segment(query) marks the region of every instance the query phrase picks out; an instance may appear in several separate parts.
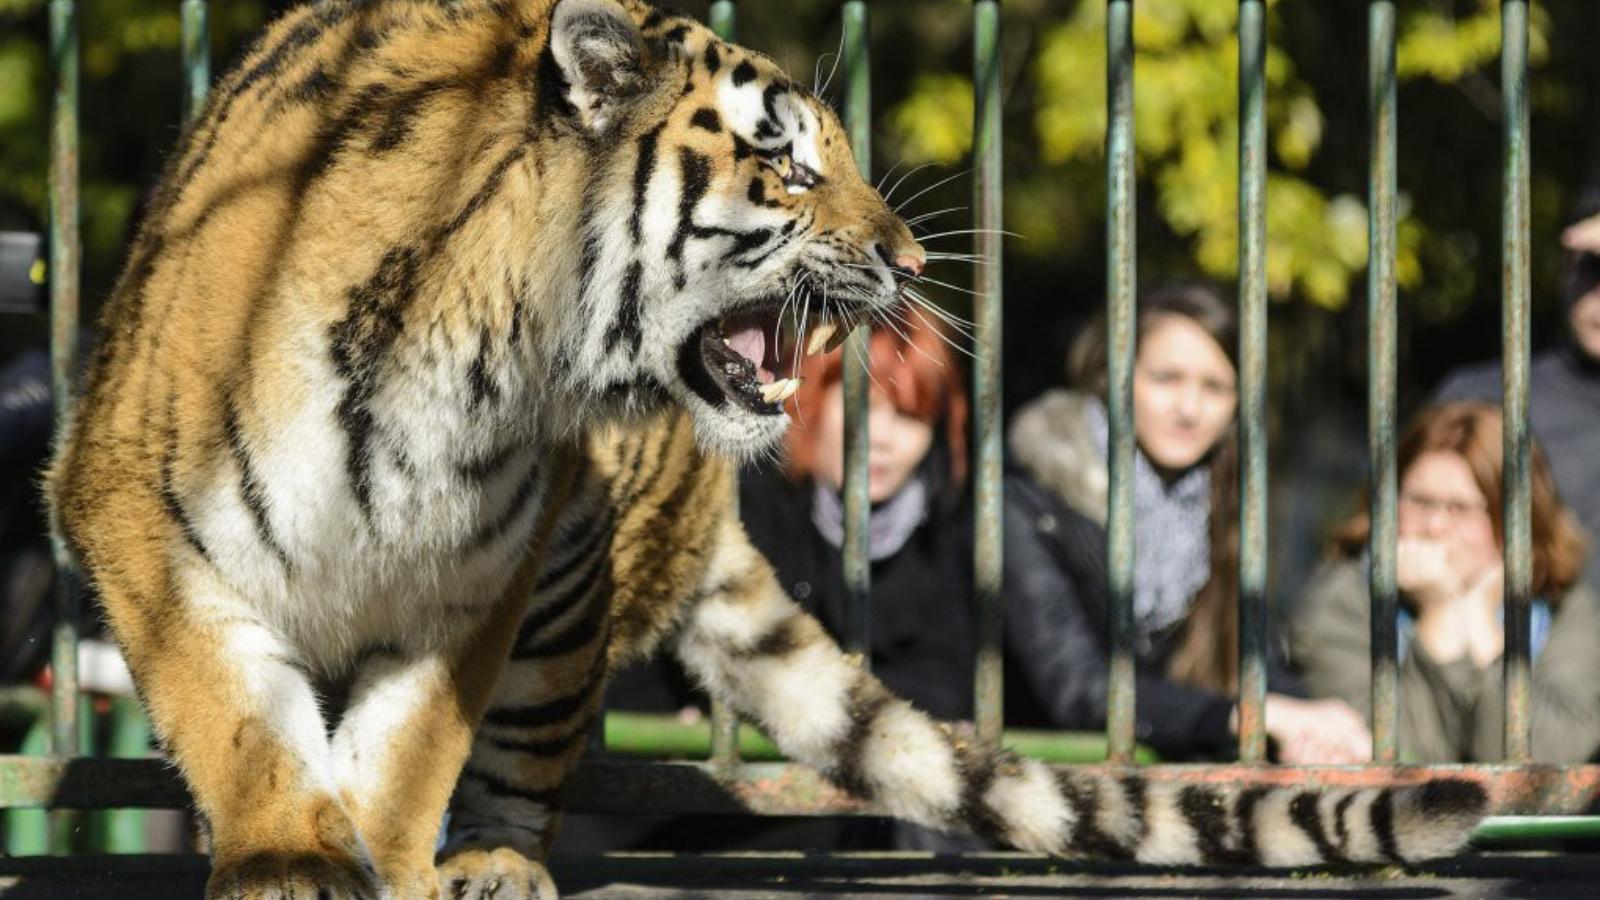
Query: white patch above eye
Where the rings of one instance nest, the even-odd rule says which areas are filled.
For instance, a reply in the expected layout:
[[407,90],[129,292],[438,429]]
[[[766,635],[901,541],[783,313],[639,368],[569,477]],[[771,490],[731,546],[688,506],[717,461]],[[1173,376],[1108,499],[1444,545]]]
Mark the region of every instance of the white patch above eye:
[[[736,86],[731,71],[720,78],[718,86],[718,102],[729,128],[737,135],[752,145],[765,149],[776,149],[789,144],[792,159],[819,175],[826,177],[817,141],[821,129],[816,113],[790,90],[773,95],[770,111],[763,95],[771,82],[758,78]],[[804,187],[790,187],[789,193],[803,192]]]
[[795,136],[793,153],[796,161],[808,167],[818,174],[826,176],[817,140],[821,127],[817,117],[808,104],[796,101],[791,105],[798,110],[802,124],[799,134]]

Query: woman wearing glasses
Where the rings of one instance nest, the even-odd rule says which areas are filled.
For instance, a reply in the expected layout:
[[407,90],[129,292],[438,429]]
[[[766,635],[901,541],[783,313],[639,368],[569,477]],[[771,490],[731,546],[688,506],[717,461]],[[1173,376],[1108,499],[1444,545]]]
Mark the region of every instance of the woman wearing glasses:
[[[1403,760],[1416,762],[1495,761],[1502,759],[1504,720],[1502,657],[1504,651],[1501,414],[1497,407],[1464,401],[1425,408],[1405,432],[1398,451],[1399,482],[1397,580],[1400,593],[1400,752]],[[1560,502],[1543,452],[1534,445],[1531,456],[1533,719],[1533,755],[1540,762],[1575,762],[1591,758],[1600,742],[1600,611],[1594,591],[1581,583],[1586,538],[1572,513]],[[1311,582],[1292,629],[1294,658],[1311,693],[1340,698],[1362,710],[1370,710],[1370,605],[1366,557],[1370,518],[1365,509],[1333,534],[1330,561]]]

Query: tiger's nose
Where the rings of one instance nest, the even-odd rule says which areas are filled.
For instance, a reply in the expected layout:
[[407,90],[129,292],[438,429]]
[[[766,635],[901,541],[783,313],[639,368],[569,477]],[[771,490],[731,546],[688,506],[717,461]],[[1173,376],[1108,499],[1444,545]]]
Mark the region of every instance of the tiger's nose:
[[919,252],[914,254],[902,252],[896,255],[894,259],[894,266],[897,270],[908,273],[911,278],[920,277],[925,267],[925,255]]
[[925,266],[925,254],[921,247],[912,241],[909,248],[903,246],[892,251],[886,248],[880,243],[873,243],[873,249],[879,260],[887,266],[898,280],[913,279],[920,276]]

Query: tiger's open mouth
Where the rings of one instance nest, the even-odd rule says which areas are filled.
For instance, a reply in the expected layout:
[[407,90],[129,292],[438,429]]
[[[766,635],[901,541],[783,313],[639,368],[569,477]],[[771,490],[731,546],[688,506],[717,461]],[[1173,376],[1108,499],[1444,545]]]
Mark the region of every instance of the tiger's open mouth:
[[715,406],[729,401],[756,415],[780,415],[784,404],[798,391],[804,380],[792,373],[801,359],[800,348],[807,355],[830,352],[842,342],[856,323],[853,318],[833,316],[807,329],[803,342],[794,322],[780,323],[777,304],[765,303],[760,306],[706,322],[679,349],[679,373],[687,384],[705,401]]

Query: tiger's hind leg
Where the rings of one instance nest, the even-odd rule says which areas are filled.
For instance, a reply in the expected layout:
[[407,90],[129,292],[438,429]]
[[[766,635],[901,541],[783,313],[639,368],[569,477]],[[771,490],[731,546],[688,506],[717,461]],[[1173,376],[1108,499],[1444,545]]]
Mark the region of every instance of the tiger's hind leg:
[[542,864],[559,828],[565,784],[581,757],[599,708],[607,659],[608,614],[611,597],[608,523],[596,520],[559,543],[571,549],[554,557],[516,634],[508,662],[497,685],[452,799],[449,834],[440,858],[440,877],[446,896],[462,900],[555,900],[556,890]]

